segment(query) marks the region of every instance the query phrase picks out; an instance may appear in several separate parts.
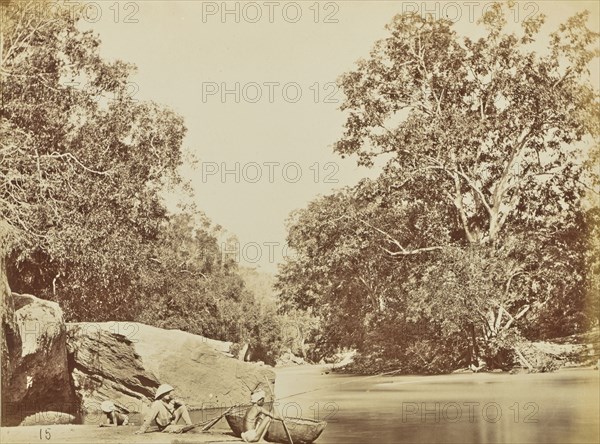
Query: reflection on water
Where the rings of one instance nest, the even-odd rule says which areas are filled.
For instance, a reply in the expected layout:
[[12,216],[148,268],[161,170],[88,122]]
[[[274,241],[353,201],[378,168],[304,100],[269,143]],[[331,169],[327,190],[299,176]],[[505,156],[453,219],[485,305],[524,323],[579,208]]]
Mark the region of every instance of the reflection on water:
[[[546,374],[461,374],[437,376],[364,377],[323,373],[324,366],[301,366],[292,368],[277,369],[276,395],[278,399],[277,410],[287,416],[326,420],[328,424],[317,444],[388,443],[438,442],[443,443],[600,443],[599,424],[599,374],[597,370],[575,369]],[[203,422],[220,415],[223,408],[192,412],[193,422]],[[223,419],[212,430],[229,431],[227,423]],[[131,419],[139,425],[142,418],[134,414]],[[305,393],[297,396],[288,396],[301,392]]]
[[[322,367],[312,366],[277,370],[276,394],[281,401],[278,407],[285,415],[327,420],[329,424],[318,442],[323,444],[332,443],[388,443],[411,442],[510,443],[537,442],[541,443],[600,442],[599,429],[599,371],[576,369],[547,374],[516,375],[502,374],[462,374],[424,377],[406,376],[369,378],[343,375],[321,375]],[[287,397],[292,394],[306,391],[303,395]]]

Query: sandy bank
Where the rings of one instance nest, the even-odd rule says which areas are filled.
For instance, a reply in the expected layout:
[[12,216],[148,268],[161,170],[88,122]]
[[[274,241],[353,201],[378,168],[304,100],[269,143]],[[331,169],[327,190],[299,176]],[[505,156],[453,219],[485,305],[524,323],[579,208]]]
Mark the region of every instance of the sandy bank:
[[240,442],[242,441],[230,434],[232,432],[221,429],[203,433],[192,431],[185,434],[169,434],[156,432],[139,435],[133,433],[140,427],[134,426],[129,426],[114,428],[104,428],[88,425],[53,425],[51,426],[35,426],[3,427],[0,431],[0,442],[5,443],[91,443],[124,443],[128,444],[165,443],[173,444],[180,443],[211,443]]

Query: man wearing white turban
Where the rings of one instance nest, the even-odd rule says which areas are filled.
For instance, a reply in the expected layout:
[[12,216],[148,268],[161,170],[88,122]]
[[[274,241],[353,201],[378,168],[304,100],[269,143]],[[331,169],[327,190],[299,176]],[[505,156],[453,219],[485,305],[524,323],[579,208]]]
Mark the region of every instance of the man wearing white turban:
[[240,435],[245,442],[255,442],[259,441],[268,427],[272,419],[282,419],[263,408],[265,395],[264,390],[259,390],[252,393],[251,398],[252,405],[245,414],[244,421],[244,432]]

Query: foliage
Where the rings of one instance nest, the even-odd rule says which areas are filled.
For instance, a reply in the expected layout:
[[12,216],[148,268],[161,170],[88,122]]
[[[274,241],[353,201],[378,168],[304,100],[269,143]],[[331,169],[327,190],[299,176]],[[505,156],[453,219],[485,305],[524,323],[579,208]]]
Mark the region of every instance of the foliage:
[[599,51],[593,46],[599,36],[585,28],[586,14],[578,14],[552,35],[547,55],[539,56],[527,46],[535,39],[544,18],[540,16],[524,21],[521,36],[502,32],[506,22],[502,9],[497,4],[482,19],[488,34],[475,42],[467,38],[459,39],[451,27],[451,22],[407,14],[396,16],[389,27],[392,36],[376,43],[369,59],[360,61],[356,70],[343,76],[340,84],[348,97],[342,107],[348,114],[344,135],[334,148],[342,155],[358,154],[360,163],[370,164],[375,155],[392,155],[387,168],[409,188],[416,181],[428,181],[432,186],[430,198],[453,207],[465,240],[472,243],[488,243],[498,240],[505,225],[521,224],[533,228],[541,228],[556,216],[577,210],[584,189],[578,179],[581,172],[581,147],[576,145],[591,131],[589,120],[598,104],[598,94],[584,78],[588,63]]
[[277,304],[274,286],[275,280],[272,274],[254,269],[240,267],[240,275],[243,279],[246,287],[253,294],[255,307],[253,313],[256,318],[251,323],[255,326],[249,329],[243,339],[249,343],[251,359],[257,359],[271,365],[275,365],[277,358],[288,350],[298,356],[306,357],[310,348],[310,344],[317,327],[317,318],[309,312],[301,310],[288,310],[284,313],[280,313],[280,308]]
[[167,108],[151,102],[140,102],[126,92],[134,67],[121,61],[107,62],[99,56],[100,38],[89,31],[83,33],[77,26],[83,7],[68,8],[49,1],[2,2],[2,6],[0,148],[0,222],[15,234],[7,260],[10,285],[14,291],[31,293],[60,302],[68,321],[135,320],[166,328],[176,328],[222,340],[251,342],[271,360],[278,349],[267,344],[280,336],[279,321],[260,311],[253,293],[247,289],[233,261],[222,256],[217,240],[220,232],[200,211],[183,211],[176,215],[168,214],[160,195],[171,187],[183,185],[177,169],[182,164],[182,143],[186,131],[182,117]]
[[[243,284],[235,272],[235,264],[222,261],[221,255],[215,235],[211,232],[210,223],[203,214],[181,214],[172,216],[161,227],[158,240],[154,245],[149,261],[152,265],[144,277],[143,288],[152,289],[154,297],[146,299],[140,314],[141,321],[165,328],[177,328],[219,339],[238,334],[234,320],[241,310],[232,310],[232,305],[243,300]],[[231,325],[231,331],[227,331],[220,316],[232,316],[226,326]]]
[[2,106],[0,117],[0,138],[2,142],[0,214],[19,234],[9,261],[10,285],[17,291],[35,292],[42,297],[57,299],[64,303],[68,317],[72,319],[106,318],[131,319],[138,299],[136,278],[146,266],[148,246],[156,238],[158,226],[166,213],[158,194],[166,179],[176,184],[179,180],[176,170],[181,161],[181,144],[185,131],[182,119],[171,111],[156,104],[136,101],[124,92],[133,67],[119,61],[109,63],[101,59],[98,53],[99,39],[90,32],[80,32],[76,26],[80,11],[60,8],[45,8],[38,2],[3,3],[2,54],[1,68]]
[[355,368],[378,371],[393,363],[402,371],[435,372],[449,370],[459,365],[503,367],[513,364],[525,340],[580,331],[597,322],[589,297],[594,286],[597,249],[587,249],[594,238],[597,209],[583,206],[594,183],[593,158],[583,163],[587,147],[596,147],[598,95],[587,77],[589,64],[596,55],[598,34],[586,29],[586,12],[574,16],[551,35],[547,52],[539,54],[531,50],[545,17],[527,19],[520,34],[508,33],[503,7],[496,3],[481,20],[486,35],[478,40],[458,37],[450,22],[408,14],[396,16],[388,27],[391,36],[376,43],[368,59],[359,61],[356,69],[342,76],[340,83],[347,97],[342,107],[347,116],[344,133],[334,148],[341,156],[357,155],[360,164],[371,166],[378,155],[388,161],[379,177],[313,201],[290,218],[288,242],[298,254],[281,268],[277,285],[283,305],[288,308],[319,307],[323,349],[354,346],[361,354]]

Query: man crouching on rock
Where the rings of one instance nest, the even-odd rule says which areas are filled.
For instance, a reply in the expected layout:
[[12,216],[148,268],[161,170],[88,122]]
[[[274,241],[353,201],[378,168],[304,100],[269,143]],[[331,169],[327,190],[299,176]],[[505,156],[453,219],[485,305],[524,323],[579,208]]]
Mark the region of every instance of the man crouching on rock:
[[187,426],[192,424],[187,408],[182,402],[176,401],[173,397],[174,388],[167,384],[161,384],[158,388],[155,395],[155,400],[151,405],[150,410],[146,416],[141,428],[134,434],[142,434],[146,432],[150,426],[157,426],[160,432],[178,432],[177,422],[182,418],[185,422]]

